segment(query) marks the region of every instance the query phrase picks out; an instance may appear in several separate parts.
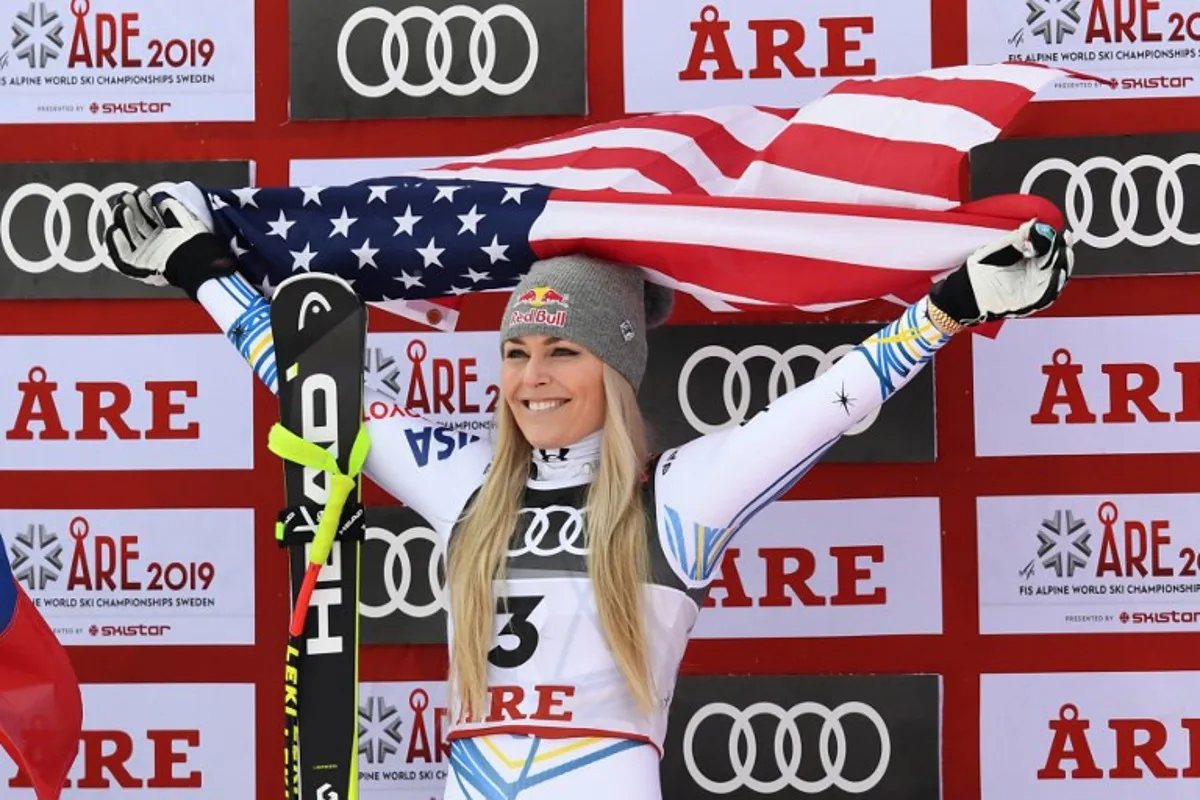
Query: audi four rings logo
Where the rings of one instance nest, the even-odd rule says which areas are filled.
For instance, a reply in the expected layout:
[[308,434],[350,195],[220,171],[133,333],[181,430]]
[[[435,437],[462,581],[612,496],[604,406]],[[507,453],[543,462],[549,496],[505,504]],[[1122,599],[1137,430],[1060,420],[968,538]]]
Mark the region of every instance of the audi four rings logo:
[[[1169,161],[1158,156],[1147,154],[1137,156],[1124,163],[1108,156],[1091,157],[1077,165],[1063,158],[1047,158],[1035,165],[1024,177],[1019,192],[1028,193],[1038,178],[1049,173],[1064,172],[1068,178],[1064,202],[1069,225],[1079,237],[1079,241],[1098,249],[1109,249],[1125,241],[1144,248],[1157,247],[1171,240],[1190,246],[1200,245],[1200,232],[1187,232],[1180,225],[1184,215],[1185,195],[1180,175],[1184,167],[1200,167],[1200,153],[1186,153]],[[1112,234],[1098,235],[1090,231],[1096,202],[1089,175],[1111,171],[1114,177],[1108,203],[1117,229]],[[1134,180],[1134,173],[1140,169],[1154,170],[1158,175],[1154,198],[1159,230],[1151,233],[1142,233],[1134,229],[1142,199]]]
[[[111,221],[110,202],[121,193],[137,189],[135,185],[123,182],[115,183],[99,189],[86,183],[73,182],[56,189],[41,183],[24,184],[11,193],[0,210],[0,249],[17,268],[32,274],[42,274],[57,266],[74,273],[85,273],[107,263],[102,235],[104,230]],[[42,228],[44,240],[49,252],[44,258],[31,257],[19,251],[13,239],[13,218],[19,205],[40,199],[46,202]],[[67,201],[73,198],[81,198],[91,203],[84,223],[90,256],[82,260],[70,258],[68,252],[75,224],[67,206]],[[161,181],[148,189],[152,194],[172,184]]]
[[[445,547],[440,537],[430,528],[418,526],[409,528],[398,534],[384,527],[367,526],[364,539],[383,541],[388,547],[382,563],[383,582],[389,601],[375,607],[360,600],[360,615],[377,620],[396,612],[414,618],[426,618],[446,609],[446,589],[439,576],[439,570],[445,570]],[[426,541],[433,545],[428,567],[428,584],[434,596],[430,602],[419,605],[410,602],[408,597],[412,584],[414,569],[408,549],[410,543],[417,540]],[[398,585],[396,579],[396,565],[400,567]]]
[[[750,408],[751,394],[751,383],[747,365],[752,359],[761,358],[771,362],[772,367],[768,380],[768,398],[770,402],[797,387],[790,363],[800,357],[812,358],[817,364],[814,378],[824,373],[856,345],[850,344],[839,345],[827,352],[809,344],[799,344],[791,347],[782,353],[766,345],[754,345],[737,352],[720,345],[707,345],[696,350],[683,365],[678,380],[678,403],[685,418],[696,431],[705,434],[745,422]],[[691,377],[696,368],[708,359],[716,359],[727,364],[722,382],[720,396],[724,404],[725,420],[710,423],[700,418],[691,405]],[[855,435],[870,428],[881,411],[877,408],[847,430],[847,435]]]
[[[522,508],[518,515],[518,522],[528,517],[530,521],[523,534],[523,544],[515,549],[510,549],[509,557],[517,557],[527,553],[541,557],[546,557],[564,553],[581,556],[586,556],[583,511],[570,506],[552,505],[544,507]],[[548,547],[542,546],[548,534],[552,531],[551,517],[557,514],[565,517],[559,530],[558,540]]]
[[[500,96],[514,95],[528,84],[537,67],[539,50],[536,30],[528,17],[514,5],[500,4],[483,11],[457,3],[438,13],[421,6],[409,6],[396,13],[376,7],[366,7],[354,13],[345,23],[338,38],[337,55],[339,70],[346,84],[356,93],[366,98],[380,98],[395,90],[412,98],[425,97],[439,90],[457,97],[469,96],[482,89]],[[380,58],[388,80],[377,84],[368,84],[355,75],[349,63],[350,38],[363,22],[381,21],[385,26],[380,45]],[[500,82],[492,78],[497,58],[497,42],[493,22],[499,19],[510,19],[522,29],[528,44],[528,59],[522,72],[510,81]],[[473,78],[458,84],[450,79],[450,69],[454,61],[455,45],[451,37],[449,23],[458,18],[473,25],[466,47]],[[415,20],[427,22],[430,26],[424,42],[424,56],[431,78],[423,83],[413,83],[406,78],[410,57],[420,43],[410,41],[408,23]]]
[[[834,786],[847,794],[861,794],[877,786],[887,771],[891,754],[891,741],[886,723],[874,708],[862,702],[854,701],[841,704],[832,710],[816,702],[801,702],[787,709],[769,702],[754,703],[743,710],[727,703],[718,702],[705,705],[690,719],[683,735],[682,749],[687,770],[697,786],[713,794],[729,794],[742,787],[766,795],[774,795],[790,787],[804,794],[818,794]],[[710,717],[728,717],[732,723],[729,735],[728,752],[735,777],[722,781],[710,779],[698,765],[694,749],[695,736],[699,724]],[[861,716],[875,726],[880,742],[880,756],[874,770],[864,778],[855,780],[842,776],[848,753],[847,735],[840,720],[851,715]],[[750,721],[761,715],[779,720],[771,749],[781,776],[772,780],[761,780],[753,776],[759,745]],[[804,750],[797,722],[808,714],[821,720],[817,751],[824,774],[818,781],[800,778],[799,769]]]
[[[430,617],[448,608],[446,587],[440,576],[444,574],[446,553],[444,541],[432,529],[422,526],[411,527],[398,534],[385,527],[366,526],[364,539],[383,542],[387,548],[381,563],[383,586],[388,599],[380,605],[372,605],[360,599],[360,615],[373,619],[380,619],[397,612],[408,617],[420,619]],[[527,554],[544,557],[565,553],[585,556],[583,511],[569,506],[553,505],[543,508],[522,508],[517,519],[529,518],[521,546],[508,552],[511,557]],[[415,569],[408,545],[417,541],[428,542],[432,551],[427,570],[427,584],[432,592],[432,598],[428,603],[418,604],[409,600]],[[552,530],[552,518],[556,515],[564,516],[557,540],[550,546],[543,546]]]

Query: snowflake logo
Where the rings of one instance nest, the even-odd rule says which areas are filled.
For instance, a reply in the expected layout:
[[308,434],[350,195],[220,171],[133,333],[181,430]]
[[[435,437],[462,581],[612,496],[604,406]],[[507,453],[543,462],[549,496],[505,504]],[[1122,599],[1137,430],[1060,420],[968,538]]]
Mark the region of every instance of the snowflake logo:
[[398,753],[404,736],[398,731],[403,719],[396,707],[388,705],[382,697],[367,697],[366,705],[359,708],[359,753],[366,756],[369,764],[380,764],[390,755]]
[[1084,519],[1077,518],[1071,510],[1055,510],[1053,518],[1044,520],[1037,534],[1039,544],[1037,556],[1043,568],[1053,571],[1057,577],[1073,577],[1077,570],[1086,566],[1093,552],[1088,544],[1091,534]]
[[1061,45],[1066,38],[1075,33],[1081,20],[1078,8],[1081,0],[1026,0],[1025,4],[1029,10],[1026,20],[1026,24],[1032,36],[1042,38],[1046,44]]
[[11,42],[16,58],[26,60],[31,68],[44,68],[49,61],[58,57],[64,45],[62,36],[63,24],[59,19],[58,13],[48,9],[46,2],[30,3],[27,10],[16,15],[16,20],[13,25],[13,38]]
[[394,401],[400,401],[402,393],[400,383],[401,371],[395,359],[379,347],[368,348],[366,352],[364,380],[367,387],[380,392]]
[[12,567],[15,578],[18,582],[23,582],[30,591],[45,589],[47,585],[57,579],[62,570],[62,550],[57,534],[48,533],[44,525],[29,525],[25,533],[17,534],[11,547]]

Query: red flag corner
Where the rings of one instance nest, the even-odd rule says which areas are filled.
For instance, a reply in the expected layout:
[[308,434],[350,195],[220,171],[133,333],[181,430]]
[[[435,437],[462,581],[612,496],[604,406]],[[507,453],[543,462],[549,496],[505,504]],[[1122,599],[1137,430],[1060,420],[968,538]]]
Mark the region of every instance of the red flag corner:
[[0,743],[32,782],[38,800],[57,800],[76,757],[82,729],[82,699],[78,681],[65,649],[15,579],[4,540],[0,536]]

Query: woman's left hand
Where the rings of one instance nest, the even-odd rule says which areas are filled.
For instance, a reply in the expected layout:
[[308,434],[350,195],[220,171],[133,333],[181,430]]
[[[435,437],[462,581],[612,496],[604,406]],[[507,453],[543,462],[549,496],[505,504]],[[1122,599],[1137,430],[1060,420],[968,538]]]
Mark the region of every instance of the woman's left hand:
[[1070,232],[1060,232],[1044,223],[1031,220],[1015,230],[976,251],[963,266],[934,285],[929,295],[933,305],[961,325],[968,326],[1005,318],[1028,316],[1051,305],[1058,297],[1072,274],[1074,265],[1073,240]]

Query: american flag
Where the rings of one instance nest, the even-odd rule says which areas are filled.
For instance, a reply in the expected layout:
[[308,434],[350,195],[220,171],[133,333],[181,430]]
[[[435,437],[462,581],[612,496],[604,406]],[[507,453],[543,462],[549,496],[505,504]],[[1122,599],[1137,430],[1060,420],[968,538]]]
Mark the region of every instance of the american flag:
[[914,75],[843,81],[822,98],[799,110],[740,106],[646,115],[610,122],[414,172],[335,187],[242,188],[228,191],[181,183],[173,192],[201,212],[239,257],[244,276],[267,291],[298,270],[332,272],[350,281],[360,296],[377,307],[424,321],[431,306],[447,311],[438,327],[453,328],[456,294],[511,289],[534,260],[568,252],[587,253],[643,268],[649,279],[687,293],[717,311],[764,305],[820,310],[886,297],[906,301],[920,296],[938,276],[960,265],[973,250],[1033,216],[1062,227],[1060,210],[1040,198],[1013,194],[965,204],[968,154],[971,148],[994,140],[1044,85],[1073,73],[1031,63],[933,69]]

